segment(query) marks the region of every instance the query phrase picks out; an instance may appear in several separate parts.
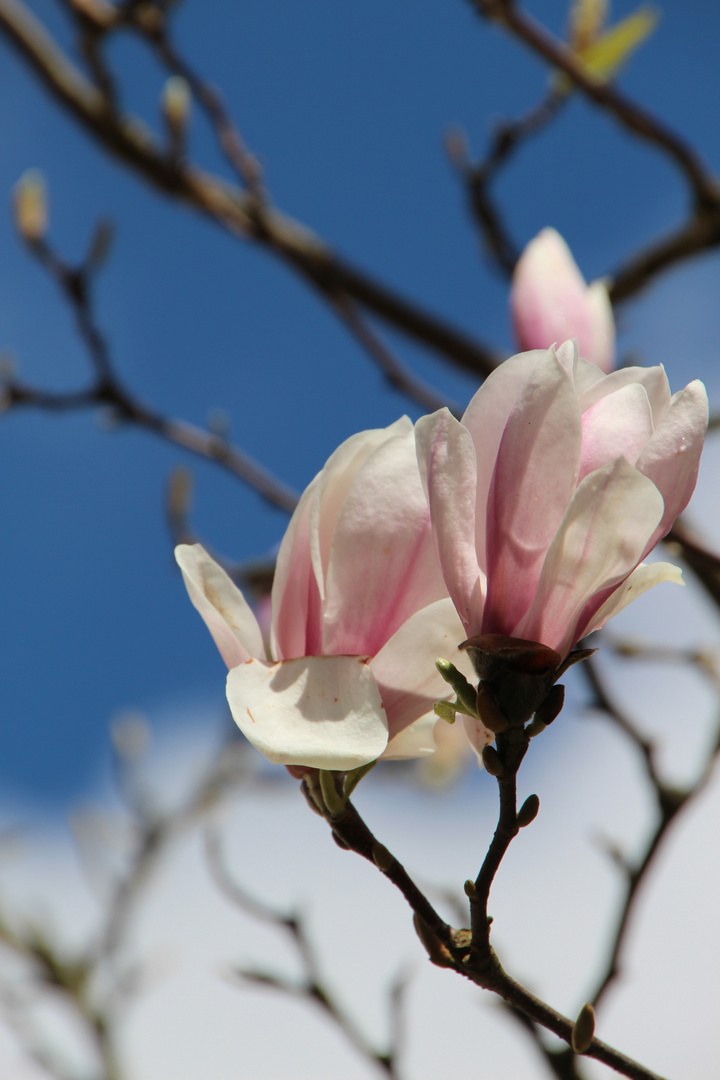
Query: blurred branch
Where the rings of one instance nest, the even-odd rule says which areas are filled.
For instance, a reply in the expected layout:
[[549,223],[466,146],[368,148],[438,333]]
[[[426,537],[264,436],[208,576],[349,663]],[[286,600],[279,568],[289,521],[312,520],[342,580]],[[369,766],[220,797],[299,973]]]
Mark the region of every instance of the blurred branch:
[[470,162],[461,141],[451,135],[448,140],[448,149],[450,157],[465,183],[470,206],[489,250],[498,265],[508,276],[512,275],[520,253],[505,224],[501,213],[491,196],[490,187],[497,174],[526,140],[548,125],[568,99],[567,91],[552,88],[540,103],[519,119],[500,122],[493,134],[490,147],[483,160],[477,163]]
[[[612,303],[618,303],[639,291],[659,272],[678,262],[720,244],[720,183],[686,142],[654,115],[626,97],[614,86],[592,74],[573,49],[556,39],[513,0],[469,0],[479,14],[501,25],[568,77],[577,89],[634,135],[654,146],[673,162],[684,178],[692,195],[691,211],[685,223],[675,231],[631,258],[610,276],[609,289]],[[478,216],[491,237],[496,220],[492,212],[486,222],[489,203],[483,203],[486,194],[481,183]],[[512,248],[507,249],[505,233],[501,232],[495,242],[500,245],[500,265],[509,271],[512,266]],[[537,111],[541,120],[545,120],[542,104]],[[520,133],[525,134],[520,121]]]
[[[466,929],[454,930],[441,918],[404,868],[389,850],[376,839],[352,803],[343,797],[343,774],[327,773],[324,784],[318,770],[307,770],[303,780],[303,790],[310,806],[327,820],[340,847],[353,851],[374,864],[401,891],[414,913],[414,925],[431,962],[438,966],[452,969],[482,988],[494,992],[508,1005],[522,1012],[534,1022],[555,1034],[571,1047],[575,1024],[513,979],[503,968],[493,949],[475,947],[481,938]],[[611,1067],[631,1080],[663,1080],[659,1076],[593,1036],[583,1053]],[[512,796],[506,792],[501,799],[501,816],[497,851],[490,850],[487,873],[481,869],[477,893],[481,904],[486,876],[491,882],[495,864],[508,845],[503,834],[510,801],[514,799],[514,775]],[[326,800],[331,796],[332,810]]]
[[625,735],[640,753],[656,804],[657,822],[649,838],[643,856],[635,863],[630,863],[619,850],[612,849],[609,853],[622,872],[625,882],[625,894],[611,942],[608,961],[590,1001],[596,1009],[622,971],[621,962],[632,917],[641,888],[660,848],[679,811],[691,803],[706,787],[711,777],[720,753],[720,713],[712,746],[694,784],[682,790],[665,784],[658,771],[654,744],[643,736],[630,719],[613,699],[595,661],[589,660],[582,666],[593,696],[593,706],[601,710]]
[[205,847],[207,863],[212,877],[220,891],[233,905],[252,917],[285,931],[289,936],[300,961],[304,977],[302,982],[291,981],[268,972],[249,969],[236,969],[236,973],[245,980],[267,986],[316,1005],[330,1018],[360,1055],[390,1078],[398,1078],[397,1063],[402,1028],[401,1015],[406,980],[401,977],[391,985],[388,1003],[391,1037],[390,1048],[385,1052],[376,1051],[362,1033],[338,1005],[331,990],[321,978],[318,959],[299,913],[281,914],[249,895],[230,873],[224,858],[219,833],[207,829]]
[[[332,292],[346,295],[404,333],[474,374],[487,375],[501,359],[478,342],[337,257],[322,241],[302,225],[259,202],[255,194],[236,187],[163,150],[145,126],[134,117],[117,113],[113,102],[73,64],[21,0],[0,0],[0,29],[13,47],[23,56],[53,96],[106,148],[162,193],[190,205],[236,236],[258,242],[302,275],[323,297]],[[154,7],[154,34],[162,34],[163,14],[160,8]],[[224,132],[225,114],[221,112],[221,126]],[[179,63],[177,56],[172,54],[173,63]]]
[[38,239],[27,246],[54,279],[74,311],[79,333],[86,349],[94,377],[90,386],[83,390],[68,392],[53,392],[29,385],[8,374],[2,376],[2,405],[5,410],[21,406],[57,412],[104,406],[110,408],[115,419],[140,427],[202,458],[214,462],[251,487],[270,504],[290,514],[297,503],[297,494],[237,447],[230,444],[227,439],[175,418],[169,417],[144,405],[129,392],[115,373],[106,342],[95,320],[92,303],[92,268],[86,263],[78,267],[71,267],[52,251],[46,241]]
[[683,517],[679,517],[663,542],[672,554],[686,563],[716,606],[720,607],[720,557],[708,547]]

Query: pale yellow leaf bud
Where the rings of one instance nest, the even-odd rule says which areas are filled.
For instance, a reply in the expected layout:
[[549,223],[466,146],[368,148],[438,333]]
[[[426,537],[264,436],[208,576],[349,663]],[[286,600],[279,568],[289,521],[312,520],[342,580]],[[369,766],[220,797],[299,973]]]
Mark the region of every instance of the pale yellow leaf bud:
[[47,232],[48,222],[48,208],[46,183],[43,173],[35,169],[26,171],[15,186],[13,196],[15,224],[24,240],[32,244],[41,241]]
[[171,76],[166,82],[162,93],[161,104],[162,112],[173,140],[182,141],[189,121],[192,97],[190,88],[186,80],[180,76]]

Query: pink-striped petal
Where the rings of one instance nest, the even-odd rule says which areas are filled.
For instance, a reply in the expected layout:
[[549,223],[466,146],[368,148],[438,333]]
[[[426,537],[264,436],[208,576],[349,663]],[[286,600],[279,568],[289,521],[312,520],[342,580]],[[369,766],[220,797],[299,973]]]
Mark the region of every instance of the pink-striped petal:
[[547,355],[547,350],[534,350],[511,357],[494,370],[471,400],[461,422],[471,435],[476,453],[476,515],[475,544],[478,563],[482,570],[486,570],[486,514],[489,491],[498,450],[507,420],[532,373]]
[[507,422],[500,445],[488,501],[487,552],[488,593],[481,632],[508,634],[528,609],[536,590],[545,555],[576,487],[582,439],[581,419],[576,395],[571,381],[551,349],[533,372]]
[[445,408],[418,421],[415,430],[418,465],[427,496],[436,551],[447,589],[461,619],[467,636],[477,632],[482,618],[484,591],[484,576],[479,568],[475,545],[476,526],[475,522],[477,479],[476,451],[469,433]]
[[580,407],[583,414],[601,399],[607,397],[632,384],[639,384],[645,388],[652,413],[654,426],[656,427],[669,408],[671,397],[668,381],[662,364],[651,368],[637,367],[629,367],[620,369],[597,381],[580,393]]
[[256,617],[241,592],[225,572],[207,553],[200,544],[190,545],[179,545],[175,550],[175,557],[181,571],[191,601],[203,619],[229,669],[245,662],[251,657],[265,657],[265,651],[261,633]]
[[685,508],[695,488],[708,417],[708,402],[705,386],[696,379],[672,398],[669,408],[637,462],[635,467],[656,484],[664,499],[664,511],[661,521],[649,540],[644,553],[648,553],[669,530],[675,519]]
[[597,468],[601,467],[621,454],[633,465],[653,434],[653,419],[647,394],[642,384],[632,383],[607,396],[603,397],[587,410],[582,417],[582,450],[579,476],[580,480]]
[[662,497],[654,484],[620,457],[590,474],[579,485],[547,554],[535,597],[527,615],[510,631],[513,636],[541,642],[565,656],[578,638],[578,621],[589,600],[593,595],[620,583],[639,563],[646,541],[664,512]]
[[271,649],[273,656],[279,660],[320,653],[322,645],[322,614],[320,590],[313,566],[310,527],[312,506],[315,500],[318,481],[317,476],[304,492],[293,514],[278,553],[272,592]]
[[411,428],[407,433],[388,438],[366,458],[346,496],[336,521],[327,571],[323,647],[324,654],[376,654],[411,614],[448,594],[434,548],[428,506],[419,473],[413,432]]
[[271,664],[252,660],[229,671],[227,683],[227,697],[234,720],[248,740],[272,762],[285,765],[299,765],[332,770],[349,770],[371,762],[381,755],[387,744],[387,721],[377,685],[365,657],[306,657]]

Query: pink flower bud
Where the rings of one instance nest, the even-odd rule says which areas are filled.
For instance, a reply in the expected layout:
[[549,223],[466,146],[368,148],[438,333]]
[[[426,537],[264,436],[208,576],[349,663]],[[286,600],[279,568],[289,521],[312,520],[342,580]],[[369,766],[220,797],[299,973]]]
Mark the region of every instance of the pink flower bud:
[[573,342],[559,348],[518,354],[501,365],[475,394],[460,423],[444,408],[415,425],[418,458],[428,497],[436,548],[448,589],[469,637],[495,633],[542,643],[564,657],[581,637],[598,628],[635,597],[661,580],[681,581],[679,569],[665,563],[642,564],[642,560],[666,534],[694,491],[709,409],[704,385],[696,380],[672,398],[663,368],[627,368],[605,375],[595,365],[579,358]]
[[554,229],[545,228],[527,245],[516,266],[511,289],[510,302],[516,340],[519,348],[525,350],[543,348],[573,338],[577,340],[580,355],[598,366],[608,374],[615,366],[615,330],[613,314],[606,287],[600,280],[587,285],[578,268],[565,241]]
[[435,554],[427,503],[418,470],[412,423],[405,417],[387,429],[362,432],[341,445],[302,495],[279,550],[273,589],[269,648],[267,656],[258,620],[236,586],[200,545],[178,547],[175,552],[192,602],[203,617],[228,667],[227,696],[235,720],[248,739],[272,761],[287,765],[349,770],[379,758],[415,756],[433,752],[434,703],[449,692],[435,665],[436,656],[449,656],[472,675],[468,659],[456,649],[465,634],[449,597]]

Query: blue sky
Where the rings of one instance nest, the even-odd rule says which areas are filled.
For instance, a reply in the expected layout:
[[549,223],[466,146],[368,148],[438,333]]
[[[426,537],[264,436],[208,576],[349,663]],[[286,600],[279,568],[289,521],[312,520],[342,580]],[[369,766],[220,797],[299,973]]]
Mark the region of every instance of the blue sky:
[[[494,118],[523,112],[539,100],[547,84],[547,69],[511,40],[475,17],[467,2],[290,3],[286,0],[211,5],[186,0],[176,15],[178,42],[197,68],[220,86],[248,143],[262,161],[276,206],[310,226],[349,259],[503,351],[512,351],[505,282],[485,260],[442,146],[444,132],[459,124],[480,156]],[[175,572],[162,504],[167,476],[176,464],[190,465],[195,477],[194,529],[215,548],[240,561],[263,554],[280,540],[286,519],[228,476],[134,430],[105,432],[89,413],[60,417],[18,412],[0,420],[3,571],[0,575],[3,709],[0,731],[0,788],[6,797],[64,803],[83,792],[107,756],[108,721],[123,708],[186,712],[188,702],[215,700],[222,721],[224,669]],[[384,385],[376,369],[304,284],[264,253],[233,240],[180,206],[169,205],[91,143],[51,101],[0,38],[0,189],[7,194],[28,166],[44,170],[51,194],[51,242],[70,259],[83,252],[96,219],[110,215],[117,228],[116,244],[97,285],[97,309],[120,375],[139,397],[162,410],[201,424],[215,408],[228,413],[233,440],[288,483],[301,489],[341,440],[359,429],[387,424],[415,406]],[[552,129],[525,146],[495,188],[519,243],[549,224],[563,232],[588,279],[611,271],[627,252],[680,221],[688,195],[674,168],[652,149],[632,141],[610,119],[578,99],[570,104]],[[720,13],[715,3],[666,3],[658,29],[621,77],[624,90],[681,130],[711,166],[720,160],[717,47]],[[619,312],[620,349],[667,366],[673,390],[699,375],[718,398],[720,258],[713,254],[675,270]],[[87,366],[68,311],[51,283],[20,247],[8,212],[0,216],[0,347],[14,355],[22,378],[47,387],[68,388],[84,382]],[[162,76],[138,44],[119,40],[111,53],[128,89],[126,102],[156,129]],[[396,335],[388,336],[401,357],[441,391],[464,403],[475,383]],[[191,152],[205,167],[225,171],[198,113],[192,125]],[[565,22],[565,3],[533,5],[553,30]],[[66,23],[53,5],[33,5],[67,41]],[[614,18],[633,9],[618,1]]]

